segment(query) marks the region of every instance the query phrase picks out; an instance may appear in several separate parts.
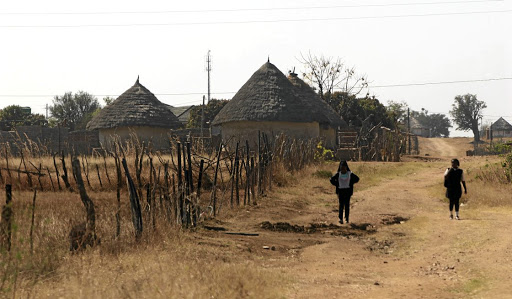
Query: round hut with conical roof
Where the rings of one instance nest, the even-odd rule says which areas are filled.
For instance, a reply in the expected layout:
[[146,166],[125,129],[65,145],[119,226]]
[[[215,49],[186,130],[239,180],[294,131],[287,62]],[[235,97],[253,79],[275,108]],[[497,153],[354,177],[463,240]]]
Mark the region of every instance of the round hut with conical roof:
[[258,69],[216,116],[212,124],[216,128],[220,128],[223,140],[248,140],[253,142],[257,141],[259,131],[271,135],[276,135],[282,133],[288,136],[300,139],[308,139],[321,137],[326,138],[324,143],[334,148],[336,141],[335,131],[339,127],[347,124],[299,78],[289,80],[273,63],[267,62]]
[[335,110],[328,104],[306,83],[298,77],[296,73],[290,71],[288,78],[293,85],[295,86],[299,96],[306,102],[305,105],[311,106],[308,108],[315,117],[319,124],[319,135],[322,140],[324,140],[326,147],[334,148],[336,145],[336,133],[338,128],[343,128],[347,127],[347,124]]
[[98,130],[100,142],[106,146],[115,138],[120,137],[122,141],[131,138],[131,134],[136,134],[140,141],[152,142],[154,148],[164,148],[168,143],[168,134],[170,130],[180,128],[181,124],[178,119],[170,110],[168,106],[159,101],[154,94],[141,84],[138,77],[137,80],[133,86],[127,90],[109,105],[103,108],[87,125],[87,130]]

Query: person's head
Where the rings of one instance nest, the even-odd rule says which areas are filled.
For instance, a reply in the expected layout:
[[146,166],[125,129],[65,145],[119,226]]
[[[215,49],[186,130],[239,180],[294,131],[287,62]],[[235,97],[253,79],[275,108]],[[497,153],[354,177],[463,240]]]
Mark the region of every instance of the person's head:
[[460,163],[458,159],[452,159],[451,162],[452,168],[458,168],[460,165]]
[[345,172],[350,171],[350,169],[346,160],[342,160],[339,165],[338,172],[347,173]]

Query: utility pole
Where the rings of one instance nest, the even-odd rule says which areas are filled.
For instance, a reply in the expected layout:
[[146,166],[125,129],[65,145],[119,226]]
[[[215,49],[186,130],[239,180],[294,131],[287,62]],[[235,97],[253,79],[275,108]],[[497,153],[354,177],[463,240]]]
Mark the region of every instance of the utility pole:
[[46,109],[45,107],[46,113],[46,119],[48,119],[48,108],[49,110],[48,105],[46,102]]
[[203,136],[203,131],[204,115],[205,101],[205,97],[203,94],[203,98],[201,112],[201,130],[200,133],[202,138]]
[[411,152],[411,143],[410,126],[410,108],[408,108],[407,115],[408,131],[407,133],[408,137],[408,153],[410,156]]
[[209,49],[207,53],[206,64],[206,69],[208,76],[208,104],[210,101],[210,80],[211,64],[211,60],[210,51]]

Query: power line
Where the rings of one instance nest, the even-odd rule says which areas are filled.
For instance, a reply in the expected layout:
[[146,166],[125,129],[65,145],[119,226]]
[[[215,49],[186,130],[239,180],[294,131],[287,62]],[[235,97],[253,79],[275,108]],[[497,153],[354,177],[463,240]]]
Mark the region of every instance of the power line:
[[294,10],[305,10],[324,9],[347,8],[378,7],[416,6],[451,4],[468,4],[475,3],[498,2],[503,2],[503,0],[476,0],[474,1],[449,1],[431,2],[409,3],[369,4],[345,5],[321,6],[289,7],[257,8],[246,8],[224,9],[187,10],[168,10],[146,11],[111,11],[89,12],[0,12],[0,15],[100,15],[123,14],[160,14],[183,13],[202,13],[233,12],[271,11]]
[[[435,82],[408,83],[402,84],[376,85],[375,86],[369,85],[368,88],[376,88],[399,87],[415,86],[434,85],[451,84],[464,83],[487,82],[508,80],[512,80],[512,77],[502,77],[500,78],[479,79],[467,80],[441,81]],[[40,94],[42,95],[28,94],[0,94],[0,97],[53,97],[56,95]],[[189,92],[187,93],[156,93],[155,96],[175,96],[198,95],[204,95],[204,92]],[[225,91],[223,92],[212,92],[212,94],[220,95],[225,94],[233,94],[237,91]],[[94,96],[99,97],[116,96],[112,94],[102,94]]]
[[505,77],[503,78],[479,79],[471,80],[466,80],[446,81],[434,82],[412,83],[402,84],[380,85],[376,85],[374,86],[370,85],[367,87],[372,88],[379,88],[398,87],[415,86],[436,85],[448,84],[467,83],[484,82],[497,81],[508,80],[512,80],[512,77]]
[[462,12],[441,13],[421,14],[394,15],[380,16],[345,17],[319,18],[289,19],[263,20],[231,21],[194,22],[182,23],[150,23],[128,24],[90,24],[68,25],[0,25],[0,28],[72,28],[95,27],[133,27],[142,26],[146,27],[153,26],[186,26],[209,25],[250,24],[277,23],[306,22],[329,21],[356,20],[381,19],[403,18],[418,17],[444,16],[469,15],[503,13],[510,13],[512,10],[496,10],[494,11],[484,11]]
[[[187,93],[162,93],[156,94],[154,95],[161,96],[175,96],[196,95],[200,95],[207,94],[204,92],[191,92]],[[0,94],[0,97],[53,97],[56,95],[47,95],[49,94],[42,95],[38,95],[30,94],[32,95],[14,94]],[[99,95],[95,95],[93,96],[100,97],[115,96],[117,95],[111,94],[101,94]],[[232,94],[237,92],[213,92],[210,94]]]

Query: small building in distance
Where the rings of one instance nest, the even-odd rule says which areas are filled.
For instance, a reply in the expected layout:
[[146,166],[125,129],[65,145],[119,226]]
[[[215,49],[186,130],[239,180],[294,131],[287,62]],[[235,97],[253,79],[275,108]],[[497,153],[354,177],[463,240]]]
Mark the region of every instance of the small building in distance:
[[498,120],[491,124],[491,125],[486,131],[486,135],[487,139],[500,138],[505,138],[512,137],[512,125],[508,122],[502,117],[501,116]]
[[87,125],[87,130],[99,130],[99,141],[104,145],[109,146],[111,141],[118,136],[123,140],[130,139],[132,134],[136,134],[140,141],[151,142],[155,148],[163,148],[168,145],[168,134],[171,129],[177,129],[182,126],[179,120],[171,111],[168,106],[159,101],[154,94],[141,84],[138,77],[136,83],[121,95],[113,102],[101,110]]
[[271,136],[282,133],[288,136],[300,139],[323,138],[325,146],[336,147],[336,129],[340,126],[347,127],[346,123],[325,103],[301,80],[294,75],[288,78],[273,64],[267,62],[258,69],[216,116],[212,123],[214,127],[212,131],[220,128],[221,135],[223,140],[241,141],[248,140],[253,144],[257,142],[259,131]]
[[409,118],[410,124],[410,133],[421,137],[430,137],[430,128],[427,127],[422,125],[416,118],[412,117]]

